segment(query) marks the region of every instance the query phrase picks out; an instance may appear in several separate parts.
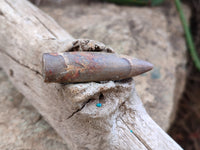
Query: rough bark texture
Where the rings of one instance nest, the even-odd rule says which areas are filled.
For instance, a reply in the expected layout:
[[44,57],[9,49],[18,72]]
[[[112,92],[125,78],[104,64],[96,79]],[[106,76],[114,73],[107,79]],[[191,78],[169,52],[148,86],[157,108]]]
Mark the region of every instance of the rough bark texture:
[[[129,81],[121,83],[112,81],[105,83],[96,83],[74,84],[65,85],[55,84],[44,84],[41,72],[41,57],[42,53],[47,52],[64,51],[68,49],[67,47],[71,45],[73,38],[61,28],[49,17],[31,4],[24,0],[2,0],[0,3],[0,42],[0,63],[12,82],[22,94],[26,96],[33,105],[45,118],[52,126],[63,138],[67,144],[70,150],[91,149],[117,149],[121,150],[134,149],[181,149],[149,116],[146,112],[139,98],[137,97],[133,81]],[[101,108],[96,107],[97,101],[101,101],[103,105]]]

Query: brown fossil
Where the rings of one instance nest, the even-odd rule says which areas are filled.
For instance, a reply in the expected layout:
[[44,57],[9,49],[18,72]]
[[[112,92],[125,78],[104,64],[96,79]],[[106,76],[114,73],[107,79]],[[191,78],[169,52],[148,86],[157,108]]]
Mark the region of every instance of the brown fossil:
[[130,58],[126,56],[109,53],[99,52],[66,52],[62,53],[47,53],[43,54],[43,76],[45,82],[68,83],[86,82],[99,81],[103,81],[114,80],[112,81],[120,80],[128,78],[139,75],[148,71],[152,69],[153,65],[148,62],[138,59],[134,58]]

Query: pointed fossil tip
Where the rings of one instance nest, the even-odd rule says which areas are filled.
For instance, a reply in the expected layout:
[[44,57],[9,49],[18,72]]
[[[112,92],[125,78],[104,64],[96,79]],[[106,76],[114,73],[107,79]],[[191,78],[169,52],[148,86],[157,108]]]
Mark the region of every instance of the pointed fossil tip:
[[132,59],[132,66],[133,72],[132,72],[134,77],[135,76],[136,76],[144,73],[153,69],[153,64],[150,63],[146,61],[138,59]]
[[145,72],[149,71],[153,69],[153,64],[150,63],[146,61],[142,61],[144,62],[144,67],[143,65]]

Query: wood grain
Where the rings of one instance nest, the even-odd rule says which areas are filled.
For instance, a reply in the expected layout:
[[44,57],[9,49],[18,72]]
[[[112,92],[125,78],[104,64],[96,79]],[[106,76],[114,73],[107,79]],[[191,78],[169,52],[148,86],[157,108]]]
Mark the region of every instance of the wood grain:
[[[140,99],[138,98],[135,90],[133,81],[123,82],[115,82],[111,81],[106,83],[99,83],[71,84],[66,85],[56,84],[44,84],[41,69],[41,60],[43,52],[62,52],[68,49],[71,45],[74,39],[65,31],[51,18],[26,0],[0,0],[0,7],[0,64],[18,90],[26,96],[32,104],[45,118],[66,142],[71,150],[101,149],[108,150],[149,149],[178,150],[182,148],[168,136],[149,116],[144,109]],[[100,100],[103,105],[100,109],[96,105]]]

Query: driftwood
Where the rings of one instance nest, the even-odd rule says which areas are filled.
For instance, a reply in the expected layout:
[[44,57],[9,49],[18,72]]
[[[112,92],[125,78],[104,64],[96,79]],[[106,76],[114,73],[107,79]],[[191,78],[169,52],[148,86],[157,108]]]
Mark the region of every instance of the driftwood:
[[[12,82],[29,100],[33,105],[62,137],[68,145],[70,150],[93,149],[121,150],[138,149],[155,149],[170,150],[181,149],[181,147],[168,136],[149,116],[146,112],[135,90],[133,81],[99,83],[71,84],[66,85],[56,84],[47,84],[43,82],[41,67],[41,60],[43,52],[62,52],[68,50],[74,40],[69,34],[56,24],[54,20],[27,1],[23,0],[0,0],[0,7],[0,64],[7,74]],[[103,105],[100,109],[96,105],[100,100]]]

